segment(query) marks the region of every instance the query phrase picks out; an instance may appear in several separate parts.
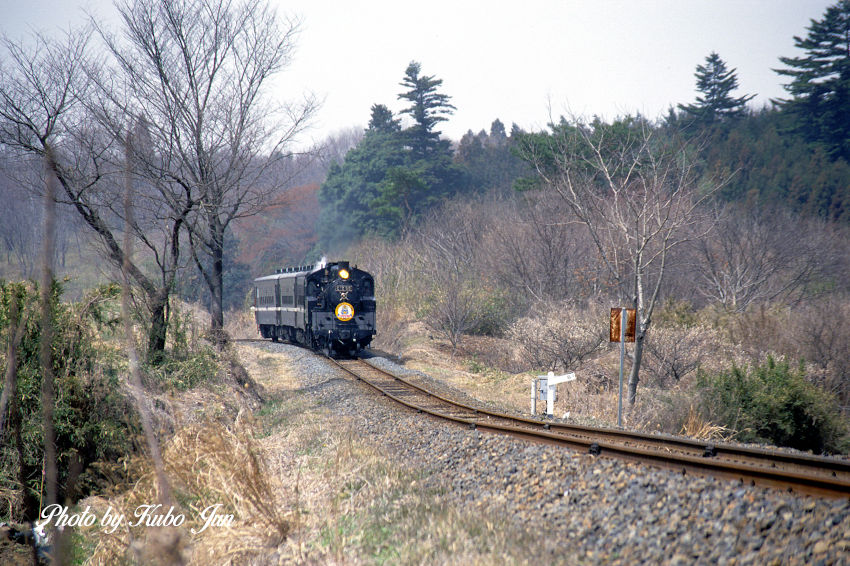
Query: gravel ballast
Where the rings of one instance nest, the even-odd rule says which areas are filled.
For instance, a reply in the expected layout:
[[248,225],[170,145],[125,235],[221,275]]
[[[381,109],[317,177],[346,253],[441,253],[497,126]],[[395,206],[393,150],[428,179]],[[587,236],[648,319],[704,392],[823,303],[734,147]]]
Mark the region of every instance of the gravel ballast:
[[[528,557],[530,563],[792,564],[850,564],[850,500],[800,496],[720,479],[699,477],[528,442],[453,425],[402,408],[353,380],[318,356],[297,347],[269,342],[254,347],[283,356],[302,385],[301,393],[323,409],[348,419],[354,435],[376,446],[392,460],[419,472],[423,497],[439,493],[441,498],[456,506],[506,518],[508,523],[533,535],[540,554]],[[369,363],[407,375],[409,371],[384,358],[372,358]]]

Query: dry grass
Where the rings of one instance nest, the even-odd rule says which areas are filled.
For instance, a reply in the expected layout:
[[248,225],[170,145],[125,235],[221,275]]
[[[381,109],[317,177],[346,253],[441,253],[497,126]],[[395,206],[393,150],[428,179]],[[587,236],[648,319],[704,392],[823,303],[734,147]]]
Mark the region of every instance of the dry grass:
[[723,441],[731,439],[736,433],[725,427],[716,425],[706,421],[691,404],[688,414],[687,419],[682,427],[681,434],[702,440],[719,440]]
[[245,309],[239,309],[228,312],[225,317],[225,322],[224,329],[228,336],[233,339],[252,339],[260,337],[257,328],[253,314],[249,311]]
[[[180,429],[164,447],[163,456],[166,472],[173,485],[178,508],[171,514],[183,514],[186,522],[178,528],[153,529],[143,524],[131,527],[126,524],[111,534],[104,533],[100,526],[95,533],[98,541],[90,563],[108,565],[131,559],[142,563],[167,562],[176,555],[181,555],[191,563],[204,563],[213,557],[222,563],[228,560],[241,561],[266,554],[284,541],[289,529],[289,523],[283,512],[285,508],[275,496],[275,477],[271,475],[254,435],[256,424],[242,414],[230,427],[215,421],[189,425]],[[100,517],[109,505],[134,523],[134,512],[140,506],[159,502],[154,472],[150,470],[144,474],[132,489],[109,501],[95,501],[93,507]],[[233,516],[233,522],[225,526],[211,526],[203,530],[202,510],[218,504],[217,516]],[[164,507],[157,513],[164,514],[168,510]],[[80,506],[93,503],[84,500]]]
[[[224,563],[248,563],[273,551],[286,539],[290,525],[284,501],[280,499],[279,477],[271,473],[263,447],[258,440],[259,426],[251,411],[260,406],[259,389],[241,367],[226,355],[219,360],[220,371],[202,385],[183,392],[166,392],[147,398],[157,417],[164,469],[172,489],[173,500],[152,511],[153,515],[166,516],[173,502],[172,517],[182,515],[185,521],[177,526],[153,527],[140,522],[137,514],[146,506],[162,503],[152,463],[141,456],[130,459],[111,475],[119,482],[135,477],[134,483],[113,486],[111,498],[91,497],[78,503],[80,510],[90,505],[99,522],[80,531],[78,546],[90,553],[88,564],[188,564]],[[125,516],[120,527],[112,531],[103,525],[103,516],[110,507],[111,513]],[[222,521],[204,529],[205,519],[211,512]]]
[[[546,372],[522,371],[515,374],[497,367],[518,367],[519,347],[508,340],[485,337],[465,337],[462,346],[454,357],[450,356],[451,347],[447,342],[410,327],[400,356],[406,367],[421,371],[485,403],[503,410],[530,413],[532,379]],[[586,363],[576,370],[577,380],[559,386],[553,412],[557,418],[568,415],[571,420],[586,424],[611,425],[616,423],[617,398],[616,381],[618,361],[614,352],[603,355],[596,361]],[[538,414],[543,414],[546,401],[537,401]]]
[[[451,356],[451,347],[448,342],[428,333],[421,324],[412,324],[403,329],[400,347],[394,352],[408,368],[419,370],[476,399],[500,410],[531,414],[531,382],[536,375],[544,375],[545,371],[510,371],[524,365],[517,362],[519,347],[512,341],[498,338],[466,336],[455,356]],[[644,372],[638,391],[637,403],[633,408],[623,399],[623,425],[634,430],[680,434],[702,439],[731,440],[736,432],[701,419],[695,407],[695,372],[692,367],[679,381],[652,379]],[[617,422],[619,355],[617,344],[603,346],[593,359],[586,361],[575,369],[577,380],[559,385],[554,410],[555,417],[590,426],[615,426]],[[710,370],[723,367],[730,360],[741,360],[732,347],[721,340],[716,331],[705,329],[705,335],[699,345],[700,367]],[[541,416],[545,409],[545,401],[537,401],[537,411]],[[627,358],[624,380],[628,380],[629,362]],[[624,381],[624,396],[627,385]]]

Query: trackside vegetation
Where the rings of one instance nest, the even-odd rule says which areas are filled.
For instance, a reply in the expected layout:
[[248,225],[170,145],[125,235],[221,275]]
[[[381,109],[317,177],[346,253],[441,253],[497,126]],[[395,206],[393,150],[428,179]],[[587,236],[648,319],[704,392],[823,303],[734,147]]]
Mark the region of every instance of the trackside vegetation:
[[[134,437],[138,428],[127,398],[122,391],[121,371],[127,365],[109,341],[118,323],[116,302],[119,292],[118,285],[99,286],[75,303],[61,303],[62,284],[54,283],[50,295],[52,330],[52,355],[56,394],[54,419],[60,500],[73,499],[104,484],[105,476],[92,464],[118,462],[133,451]],[[13,344],[17,329],[21,329],[14,354],[6,347],[0,359],[0,369],[5,377],[2,394],[7,400],[2,447],[0,451],[0,490],[9,503],[0,513],[2,519],[31,520],[37,517],[39,504],[43,498],[44,432],[42,409],[42,369],[38,353],[42,334],[38,306],[38,284],[0,281],[0,341],[5,345]],[[17,360],[13,368],[8,367],[10,358]]]
[[793,367],[787,359],[777,361],[772,355],[763,362],[744,367],[735,365],[728,370],[717,372],[700,371],[697,382],[711,422],[738,431],[737,439],[746,442],[768,443],[818,452],[843,452],[848,449],[847,424],[841,417],[835,396],[812,384],[807,378],[804,364]]

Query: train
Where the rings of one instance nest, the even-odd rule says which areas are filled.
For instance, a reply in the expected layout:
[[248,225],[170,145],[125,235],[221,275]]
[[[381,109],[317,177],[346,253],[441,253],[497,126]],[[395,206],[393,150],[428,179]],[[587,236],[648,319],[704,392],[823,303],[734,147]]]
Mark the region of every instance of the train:
[[252,308],[259,333],[264,339],[289,342],[322,352],[331,357],[353,356],[368,346],[376,335],[376,310],[374,278],[370,274],[347,261],[327,262],[323,260],[317,264],[281,269],[274,274],[256,278],[254,284]]

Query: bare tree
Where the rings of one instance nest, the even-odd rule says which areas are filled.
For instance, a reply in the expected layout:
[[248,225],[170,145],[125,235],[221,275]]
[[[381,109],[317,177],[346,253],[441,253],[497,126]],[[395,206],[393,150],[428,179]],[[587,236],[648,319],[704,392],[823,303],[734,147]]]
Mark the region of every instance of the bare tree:
[[699,367],[704,353],[712,338],[707,329],[694,326],[688,327],[683,326],[671,328],[663,326],[654,328],[650,337],[645,343],[646,352],[648,356],[648,370],[655,379],[657,385],[664,386],[669,386],[678,382],[695,371]]
[[823,267],[831,264],[830,236],[820,220],[796,217],[786,211],[753,208],[746,210],[728,206],[717,213],[716,227],[710,238],[703,238],[695,243],[700,255],[697,270],[701,277],[700,291],[710,300],[719,303],[729,312],[743,312],[750,304],[768,302],[780,299],[796,302],[805,292],[807,286]]
[[609,125],[597,120],[591,124],[575,121],[574,126],[561,121],[543,145],[527,144],[524,148],[526,159],[533,164],[547,187],[551,187],[563,199],[576,221],[586,226],[606,270],[619,289],[621,296],[636,308],[638,315],[633,363],[628,381],[628,398],[631,405],[635,402],[644,342],[661,290],[671,251],[692,237],[699,207],[719,189],[719,183],[697,188],[690,148],[672,139],[660,139],[643,118],[625,118]]
[[416,251],[412,263],[430,285],[427,324],[450,341],[453,353],[459,344],[463,334],[476,326],[482,316],[482,306],[486,299],[486,274],[478,268],[478,244],[487,228],[486,218],[475,210],[475,203],[465,203],[452,201],[433,213],[411,236],[412,244],[410,248]]
[[[12,177],[19,175],[19,171],[6,171],[9,167],[0,166],[0,196],[3,200],[4,206],[0,212],[0,235],[4,244],[7,263],[17,265],[21,278],[30,279],[34,277],[36,263],[39,251],[40,231],[37,220],[41,218],[42,212],[37,197],[33,192],[25,190]],[[22,218],[32,219],[32,222],[20,222]]]
[[587,308],[581,309],[576,307],[569,301],[556,302],[548,301],[538,303],[530,312],[528,316],[518,319],[509,329],[508,336],[517,341],[532,364],[534,369],[541,368],[554,371],[559,367],[566,371],[578,369],[582,362],[599,349],[608,338],[605,327],[598,322],[604,318],[604,309],[598,304],[590,304]]
[[[83,104],[93,95],[91,76],[87,69],[87,49],[91,34],[83,29],[68,32],[63,41],[56,41],[37,34],[26,44],[3,39],[2,43],[10,65],[0,81],[0,143],[23,154],[45,159],[49,152],[53,156],[47,162],[58,182],[57,201],[73,207],[86,224],[97,234],[105,256],[115,269],[127,269],[130,277],[142,291],[151,319],[147,356],[157,357],[164,349],[166,341],[168,284],[167,279],[158,284],[135,262],[126,262],[120,240],[122,211],[120,193],[121,172],[124,168],[122,145],[95,123]],[[150,234],[137,225],[137,234],[144,241]]]
[[118,89],[101,75],[102,93],[122,116],[138,116],[146,122],[152,150],[147,154],[138,152],[134,155],[148,180],[172,197],[172,215],[179,216],[190,206],[186,221],[193,258],[211,293],[211,324],[213,334],[221,339],[225,232],[233,220],[258,213],[279,185],[266,174],[269,165],[284,156],[287,147],[313,113],[315,105],[311,98],[290,106],[274,107],[266,99],[267,80],[290,63],[298,22],[282,22],[263,0],[133,0],[121,0],[115,4],[123,22],[123,35],[120,39],[98,28],[114,63],[114,73],[122,79]]
[[525,307],[534,302],[567,299],[574,304],[597,294],[604,288],[603,280],[606,274],[598,269],[592,259],[596,253],[582,226],[564,221],[564,205],[559,196],[549,193],[533,193],[523,198],[498,204],[498,208],[492,211],[491,217],[500,219],[494,223],[486,235],[484,265],[511,293],[513,300]]

